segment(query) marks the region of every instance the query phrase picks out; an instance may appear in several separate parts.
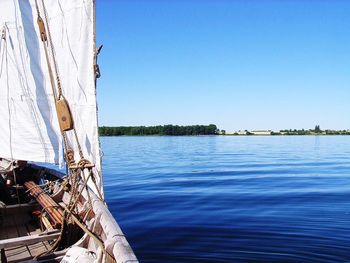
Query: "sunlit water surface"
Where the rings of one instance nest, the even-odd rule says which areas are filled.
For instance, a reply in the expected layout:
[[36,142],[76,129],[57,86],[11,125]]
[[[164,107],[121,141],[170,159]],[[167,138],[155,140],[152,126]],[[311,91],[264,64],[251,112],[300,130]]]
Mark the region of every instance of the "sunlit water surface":
[[200,136],[196,137],[101,137],[104,160],[103,165],[106,197],[109,208],[122,228],[136,254],[141,262],[341,262],[350,261],[350,136],[253,136]]

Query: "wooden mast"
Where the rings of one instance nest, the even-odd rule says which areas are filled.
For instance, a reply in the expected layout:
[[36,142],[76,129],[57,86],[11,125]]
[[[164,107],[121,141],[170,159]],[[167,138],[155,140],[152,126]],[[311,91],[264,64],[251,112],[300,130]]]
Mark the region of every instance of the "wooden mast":
[[[99,52],[101,48],[97,49],[96,46],[96,0],[93,0],[93,40],[94,60],[93,58],[94,63],[93,67],[94,73],[95,96],[96,104],[96,123],[97,135],[98,133],[98,122],[99,124],[98,118],[98,114],[97,93],[97,74],[96,76],[97,70],[99,74],[99,68],[97,62],[97,57]],[[99,157],[97,161],[99,163],[95,163],[96,165],[99,169],[95,169],[100,180],[99,190],[103,197],[104,197],[103,183],[102,168],[102,159],[100,155],[100,151],[98,151]],[[101,143],[98,135],[97,137],[97,141],[99,148],[100,150],[101,148]]]

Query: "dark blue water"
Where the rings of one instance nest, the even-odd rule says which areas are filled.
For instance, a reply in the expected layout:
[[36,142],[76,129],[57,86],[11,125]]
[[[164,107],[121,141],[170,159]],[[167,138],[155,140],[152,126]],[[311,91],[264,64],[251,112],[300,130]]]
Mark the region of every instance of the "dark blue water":
[[104,153],[104,172],[106,198],[111,211],[121,226],[136,254],[141,262],[341,262],[350,261],[350,136],[298,136],[254,137],[205,136],[201,137],[102,137],[102,146]]

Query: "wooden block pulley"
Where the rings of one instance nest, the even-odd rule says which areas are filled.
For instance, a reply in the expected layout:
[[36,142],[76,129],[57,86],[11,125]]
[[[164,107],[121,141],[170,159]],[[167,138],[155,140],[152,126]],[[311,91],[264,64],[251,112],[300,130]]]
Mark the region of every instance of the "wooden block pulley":
[[68,103],[64,98],[62,98],[56,101],[56,106],[59,123],[61,131],[68,131],[73,129],[73,120]]

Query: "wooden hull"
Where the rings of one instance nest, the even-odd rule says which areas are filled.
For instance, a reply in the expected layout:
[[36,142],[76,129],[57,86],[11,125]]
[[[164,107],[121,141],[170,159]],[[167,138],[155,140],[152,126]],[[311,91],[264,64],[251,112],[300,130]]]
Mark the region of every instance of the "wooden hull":
[[[8,196],[2,195],[0,199],[0,240],[1,262],[119,262],[138,262],[138,261],[122,231],[105,204],[89,189],[81,186],[82,191],[76,200],[72,200],[72,189],[62,173],[40,166],[26,164],[25,173],[36,175],[17,179],[17,184],[7,184],[5,175],[0,178],[2,182],[1,187],[6,189],[0,189],[2,192],[7,191]],[[55,223],[55,214],[70,219],[60,225]],[[3,159],[0,165],[0,171],[5,174],[6,163]],[[75,201],[74,211],[69,211],[67,208],[71,202]],[[27,182],[33,179],[33,185]],[[42,182],[46,182],[39,187]]]

